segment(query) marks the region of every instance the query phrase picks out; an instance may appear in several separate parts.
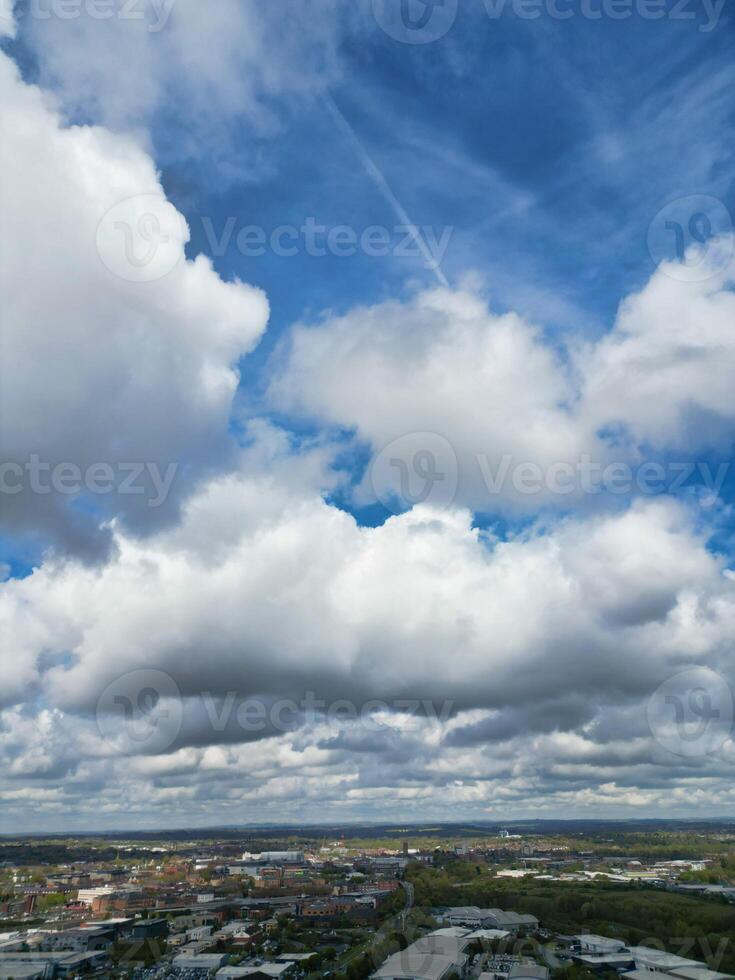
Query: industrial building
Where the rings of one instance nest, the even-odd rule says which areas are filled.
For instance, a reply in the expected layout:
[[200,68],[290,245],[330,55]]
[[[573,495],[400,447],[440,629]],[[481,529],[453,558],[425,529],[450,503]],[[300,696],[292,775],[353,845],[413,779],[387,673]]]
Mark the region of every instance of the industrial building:
[[217,971],[215,976],[216,980],[234,980],[241,977],[248,977],[252,980],[277,980],[293,969],[293,964],[273,963],[264,963],[258,966],[226,966]]
[[17,951],[6,953],[0,953],[0,980],[15,980],[37,978],[41,980],[52,980],[52,978],[72,976],[98,969],[108,961],[108,954],[104,951],[83,952],[43,951],[24,952]]
[[288,851],[269,851],[258,853],[243,852],[242,857],[242,861],[246,863],[257,864],[303,864],[305,859],[303,851],[293,850]]
[[222,967],[227,959],[227,954],[217,953],[208,953],[190,954],[184,953],[173,958],[173,965],[176,969],[185,970],[200,970],[204,971],[217,970]]
[[735,980],[733,976],[709,970],[704,963],[651,947],[643,946],[626,946],[623,941],[592,935],[573,936],[575,941],[571,948],[571,954],[574,962],[591,970],[599,975],[614,971],[620,974],[623,980],[653,980],[652,974],[664,975],[681,980]]
[[375,980],[442,980],[457,971],[458,964],[450,957],[417,951],[410,946],[403,950],[394,954],[388,958],[378,971],[373,974]]
[[486,909],[471,906],[449,908],[444,914],[444,920],[453,926],[465,926],[476,929],[483,928],[499,929],[514,934],[532,931],[538,928],[538,919],[531,915],[501,910],[496,908]]
[[426,935],[402,950],[389,957],[373,975],[376,980],[441,980],[455,973],[464,974],[467,957],[464,951],[471,940],[467,934],[460,935],[461,930],[441,929]]

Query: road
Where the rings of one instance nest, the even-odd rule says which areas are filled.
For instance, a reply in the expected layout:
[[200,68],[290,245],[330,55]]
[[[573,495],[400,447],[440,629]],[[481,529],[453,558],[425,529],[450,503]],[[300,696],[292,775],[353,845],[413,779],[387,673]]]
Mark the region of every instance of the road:
[[552,970],[565,966],[566,964],[559,960],[549,946],[550,945],[543,945],[539,944],[538,950],[542,957],[546,966],[547,966]]
[[405,934],[406,928],[406,917],[408,912],[410,911],[414,904],[414,887],[412,883],[408,881],[402,880],[400,883],[406,894],[406,903],[403,911],[401,915],[402,930]]

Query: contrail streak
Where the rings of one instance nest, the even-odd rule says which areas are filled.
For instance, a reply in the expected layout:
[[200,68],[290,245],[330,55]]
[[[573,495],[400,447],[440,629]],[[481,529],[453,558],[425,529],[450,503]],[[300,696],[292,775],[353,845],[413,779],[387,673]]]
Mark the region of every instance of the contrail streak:
[[449,283],[438,262],[432,255],[417,226],[413,224],[404,208],[396,197],[383,174],[363,146],[353,128],[339,109],[330,93],[326,92],[324,96],[324,102],[339,128],[350,142],[368,174],[391,207],[401,223],[406,226],[425,259],[428,267],[432,270],[441,286],[449,288]]

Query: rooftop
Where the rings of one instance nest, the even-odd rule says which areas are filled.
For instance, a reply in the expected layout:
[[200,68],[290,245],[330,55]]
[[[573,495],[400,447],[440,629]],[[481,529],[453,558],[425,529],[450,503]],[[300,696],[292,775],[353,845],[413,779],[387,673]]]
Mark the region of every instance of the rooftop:
[[630,951],[636,964],[636,968],[639,968],[639,964],[659,970],[669,972],[674,969],[685,967],[693,967],[697,969],[707,968],[705,964],[654,948],[643,946],[631,946]]
[[[710,970],[703,965],[700,967],[682,967],[676,968],[670,971],[670,975],[685,980],[735,980],[732,975]],[[649,976],[646,980],[650,980]]]
[[381,967],[373,975],[376,980],[392,978],[406,978],[406,980],[414,980],[419,977],[423,980],[440,980],[456,967],[455,960],[451,957],[415,951],[410,947],[389,957]]

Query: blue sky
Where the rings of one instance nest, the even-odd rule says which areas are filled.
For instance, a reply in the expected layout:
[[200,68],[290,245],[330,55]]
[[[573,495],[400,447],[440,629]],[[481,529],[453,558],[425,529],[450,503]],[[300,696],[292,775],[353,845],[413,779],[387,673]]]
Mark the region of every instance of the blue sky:
[[[655,267],[645,245],[648,221],[673,198],[693,193],[711,194],[733,204],[727,133],[732,122],[730,24],[724,21],[711,33],[699,33],[690,22],[553,21],[489,20],[479,3],[462,8],[451,33],[430,45],[402,46],[375,29],[345,45],[343,71],[330,92],[415,224],[454,229],[444,265],[453,283],[472,268],[485,278],[499,305],[530,313],[552,329],[605,329],[622,296],[644,283]],[[227,163],[257,159],[264,173],[229,185],[218,174],[206,181],[194,166],[168,160],[176,151],[176,129],[157,134],[167,191],[192,221],[192,251],[209,249],[194,216],[210,215],[217,228],[229,217],[271,229],[312,216],[321,224],[361,227],[399,223],[319,97],[274,109],[279,121],[277,135],[253,143],[247,124],[236,135]],[[264,287],[273,298],[272,336],[295,319],[378,300],[411,280],[430,281],[421,261],[371,261],[364,255],[346,263],[333,256],[317,261],[301,254],[289,261],[272,255],[247,262],[234,249],[216,264],[224,276],[239,275]],[[698,111],[706,95],[708,113]]]
[[[6,167],[7,254],[32,256],[9,262],[3,454],[23,488],[5,494],[0,540],[9,663],[0,744],[9,761],[7,829],[34,805],[39,827],[53,825],[62,809],[70,826],[120,825],[125,793],[137,794],[132,824],[255,820],[303,812],[311,819],[430,816],[592,815],[723,814],[732,813],[732,584],[733,298],[733,15],[729,3],[619,0],[493,5],[490,0],[402,1],[419,30],[401,27],[401,0],[295,0],[288,8],[227,0],[204,11],[188,0],[140,0],[132,17],[118,1],[96,18],[91,0],[69,7],[19,2],[3,43],[4,96],[13,109],[13,160]],[[307,716],[295,731],[213,726],[201,693],[223,699],[237,697],[384,700],[379,726]],[[109,731],[109,689],[137,690],[141,670],[175,702],[176,731],[133,752]],[[719,724],[698,755],[687,754],[659,710],[662,689],[689,692],[694,677],[720,706]],[[84,474],[78,493],[27,486],[32,458]],[[446,718],[407,721],[397,698],[452,702]],[[579,487],[580,465],[591,457],[607,475],[601,492]],[[114,471],[109,491],[89,486],[95,465]],[[538,468],[540,488],[522,488],[522,466]],[[499,490],[487,485],[507,460],[509,471]],[[662,478],[641,490],[644,467]]]

